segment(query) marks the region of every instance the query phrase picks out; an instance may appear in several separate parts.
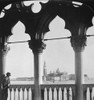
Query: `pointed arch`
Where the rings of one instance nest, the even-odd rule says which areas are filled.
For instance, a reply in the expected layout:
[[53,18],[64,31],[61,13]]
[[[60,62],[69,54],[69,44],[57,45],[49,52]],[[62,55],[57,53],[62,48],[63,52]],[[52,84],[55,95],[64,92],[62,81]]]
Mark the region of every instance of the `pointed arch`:
[[[50,31],[53,31],[53,28],[54,28],[56,32],[57,28],[62,29],[66,28],[65,27],[65,22],[62,18],[57,15],[50,23],[49,26]],[[57,26],[60,24],[60,26],[58,28]],[[52,26],[56,26],[54,27]]]
[[[65,28],[65,24],[66,26],[65,20],[60,17],[58,15],[50,22],[48,28],[49,26],[49,32],[47,32],[46,36],[45,34],[45,39],[48,38],[56,38],[66,36],[66,37],[71,35],[70,31],[66,29]],[[51,34],[53,35],[50,35]]]
[[30,40],[30,38],[29,34],[26,34],[25,31],[26,29],[24,24],[20,21],[19,21],[12,27],[11,31],[13,35],[12,34],[9,38],[10,43],[11,42],[15,41],[13,42],[18,41],[25,41]]
[[45,36],[45,32],[46,34],[49,30],[49,26],[48,28],[50,22],[57,16],[55,14],[53,15],[47,13],[47,15],[46,13],[40,21],[38,25],[37,32],[39,34],[44,34]]

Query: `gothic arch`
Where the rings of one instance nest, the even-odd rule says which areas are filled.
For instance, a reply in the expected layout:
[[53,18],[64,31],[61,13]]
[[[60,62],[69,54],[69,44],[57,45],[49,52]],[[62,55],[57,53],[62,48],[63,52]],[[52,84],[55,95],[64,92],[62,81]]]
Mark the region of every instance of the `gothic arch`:
[[[49,24],[48,26],[49,28],[49,32],[46,33],[45,36],[46,34],[45,38],[46,40],[46,36],[52,32],[53,34],[54,35],[53,31],[54,32],[56,33],[54,34],[58,34],[54,37],[48,37],[51,38],[56,38],[67,37],[71,35],[69,30],[65,28],[66,23],[65,20],[57,15]],[[58,28],[58,26],[59,26],[59,27]]]
[[38,34],[42,34],[43,32],[44,36],[49,30],[49,25],[52,20],[57,16],[55,15],[53,15],[53,16],[49,14],[45,14],[47,15],[44,15],[42,19],[41,19],[39,24],[38,27]]

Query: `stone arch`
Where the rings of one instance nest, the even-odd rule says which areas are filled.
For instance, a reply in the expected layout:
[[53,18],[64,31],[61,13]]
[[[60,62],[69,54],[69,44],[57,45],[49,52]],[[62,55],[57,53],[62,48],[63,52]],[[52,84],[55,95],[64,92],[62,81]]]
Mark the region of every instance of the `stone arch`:
[[[8,44],[8,47],[10,47],[10,49],[8,53],[7,52],[6,61],[6,71],[12,72],[11,73],[13,78],[14,77],[19,77],[20,73],[21,75],[21,77],[25,77],[26,76],[30,77],[33,76],[33,71],[31,75],[31,71],[33,70],[33,55],[32,50],[30,50],[28,43],[29,42],[22,42],[24,43],[20,43]],[[18,21],[13,27],[11,30],[12,32],[11,31],[12,35],[8,38],[8,42],[15,42],[19,41],[18,42],[22,41],[26,41],[30,40],[30,38],[29,34],[26,34],[25,31],[25,25],[20,21]],[[21,30],[22,30],[24,31],[21,32]],[[20,72],[22,71],[23,73]],[[18,29],[19,31],[17,31]],[[20,31],[20,33],[18,32]],[[13,63],[10,63],[11,62]],[[26,66],[28,67],[25,67]]]
[[[46,49],[43,53],[43,58],[45,58],[46,63],[47,61],[47,65],[49,68],[49,69],[47,68],[48,72],[50,68],[51,71],[52,69],[52,71],[57,69],[58,66],[61,70],[62,71],[67,70],[69,65],[71,65],[73,66],[71,71],[74,72],[74,68],[73,63],[74,65],[73,58],[73,51],[71,47],[69,39],[68,41],[66,40],[59,40],[57,41],[48,41],[46,42],[45,40],[46,45]],[[49,26],[48,24],[49,30],[46,34],[45,32],[44,41],[45,39],[54,38],[58,38],[66,36],[64,37],[66,37],[71,35],[70,31],[65,28],[65,24],[66,24],[64,20],[65,19],[63,19],[57,15],[49,24]],[[66,61],[70,63],[69,64],[68,66],[66,62]],[[58,27],[58,28],[57,30],[57,26],[61,25],[60,26],[62,27]],[[54,29],[53,30],[53,25],[55,25]],[[69,54],[69,58],[68,56],[67,54]],[[59,59],[59,61],[56,60]],[[54,63],[57,62],[59,63]],[[55,66],[54,68],[52,67]],[[50,61],[50,65],[49,63]],[[66,69],[65,67],[66,65]],[[59,30],[60,29],[62,30]]]
[[[56,38],[59,37],[60,33],[63,37],[65,35],[66,36],[70,36],[71,35],[69,30],[65,29],[65,24],[66,26],[65,20],[60,17],[58,15],[49,23],[48,28],[49,26],[49,32],[45,33],[47,34],[54,31],[55,33],[56,31],[58,36],[54,37]],[[61,33],[61,31],[63,32],[65,33]],[[54,38],[53,36],[52,38]],[[59,27],[58,28],[58,26],[59,26]],[[61,37],[61,36],[60,35],[60,37]],[[46,38],[46,37],[45,36],[45,38]]]
[[[30,38],[29,34],[26,34],[25,31],[26,29],[24,24],[20,21],[19,21],[12,27],[11,31],[12,35],[9,37],[9,41],[12,41],[10,42],[15,41],[13,42],[18,41],[25,41],[30,40]],[[16,36],[16,40],[14,39]],[[13,39],[15,40],[12,40]]]
[[42,33],[44,35],[49,31],[49,27],[48,27],[50,22],[54,19],[56,15],[55,14],[53,15],[47,13],[47,15],[46,13],[40,21],[38,25],[37,32],[41,37]]

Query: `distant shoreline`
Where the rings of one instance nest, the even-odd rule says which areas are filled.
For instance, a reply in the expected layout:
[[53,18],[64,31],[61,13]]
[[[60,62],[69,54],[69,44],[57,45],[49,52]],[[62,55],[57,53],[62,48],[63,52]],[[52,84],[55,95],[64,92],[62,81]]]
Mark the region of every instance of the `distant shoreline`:
[[[75,81],[73,80],[68,80],[66,81],[53,81],[55,82],[51,81],[43,81],[43,84],[75,84]],[[29,81],[25,80],[11,80],[11,84],[34,84],[34,81],[28,80]],[[85,80],[84,84],[94,84],[94,80]]]

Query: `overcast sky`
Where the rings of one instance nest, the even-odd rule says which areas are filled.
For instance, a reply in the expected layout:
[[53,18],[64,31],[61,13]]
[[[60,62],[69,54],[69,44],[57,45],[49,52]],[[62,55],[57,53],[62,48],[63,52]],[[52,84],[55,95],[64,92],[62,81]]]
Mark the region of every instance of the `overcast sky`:
[[[42,56],[42,66],[45,60],[48,74],[51,71],[56,71],[57,68],[59,68],[61,72],[68,72],[69,74],[71,73],[75,73],[74,56],[74,52],[71,46],[70,41],[69,39],[65,40],[57,40],[44,42],[46,43],[46,49],[43,51]],[[7,53],[6,58],[6,73],[7,71],[11,72],[13,78],[14,77],[29,77],[33,76],[34,72],[33,66],[34,67],[33,63],[34,63],[33,59],[33,55],[32,50],[29,49],[28,43],[23,43],[19,44],[13,44],[9,45],[10,47],[10,51]],[[94,37],[90,37],[88,38],[87,39],[87,45],[83,53],[83,72],[89,76],[92,77],[94,77]],[[49,27],[50,31],[45,35],[45,38],[61,37],[65,36],[69,36],[71,35],[69,31],[64,29],[65,25],[65,24],[64,20],[57,16],[50,24]],[[14,26],[13,34],[9,39],[9,41],[13,41],[26,40],[30,39],[29,35],[25,33],[24,32],[25,27],[23,26],[21,22],[19,22],[16,26],[15,28]],[[93,34],[94,32],[94,28],[91,29],[93,30],[89,30],[88,33]],[[23,29],[23,33],[22,31]]]

